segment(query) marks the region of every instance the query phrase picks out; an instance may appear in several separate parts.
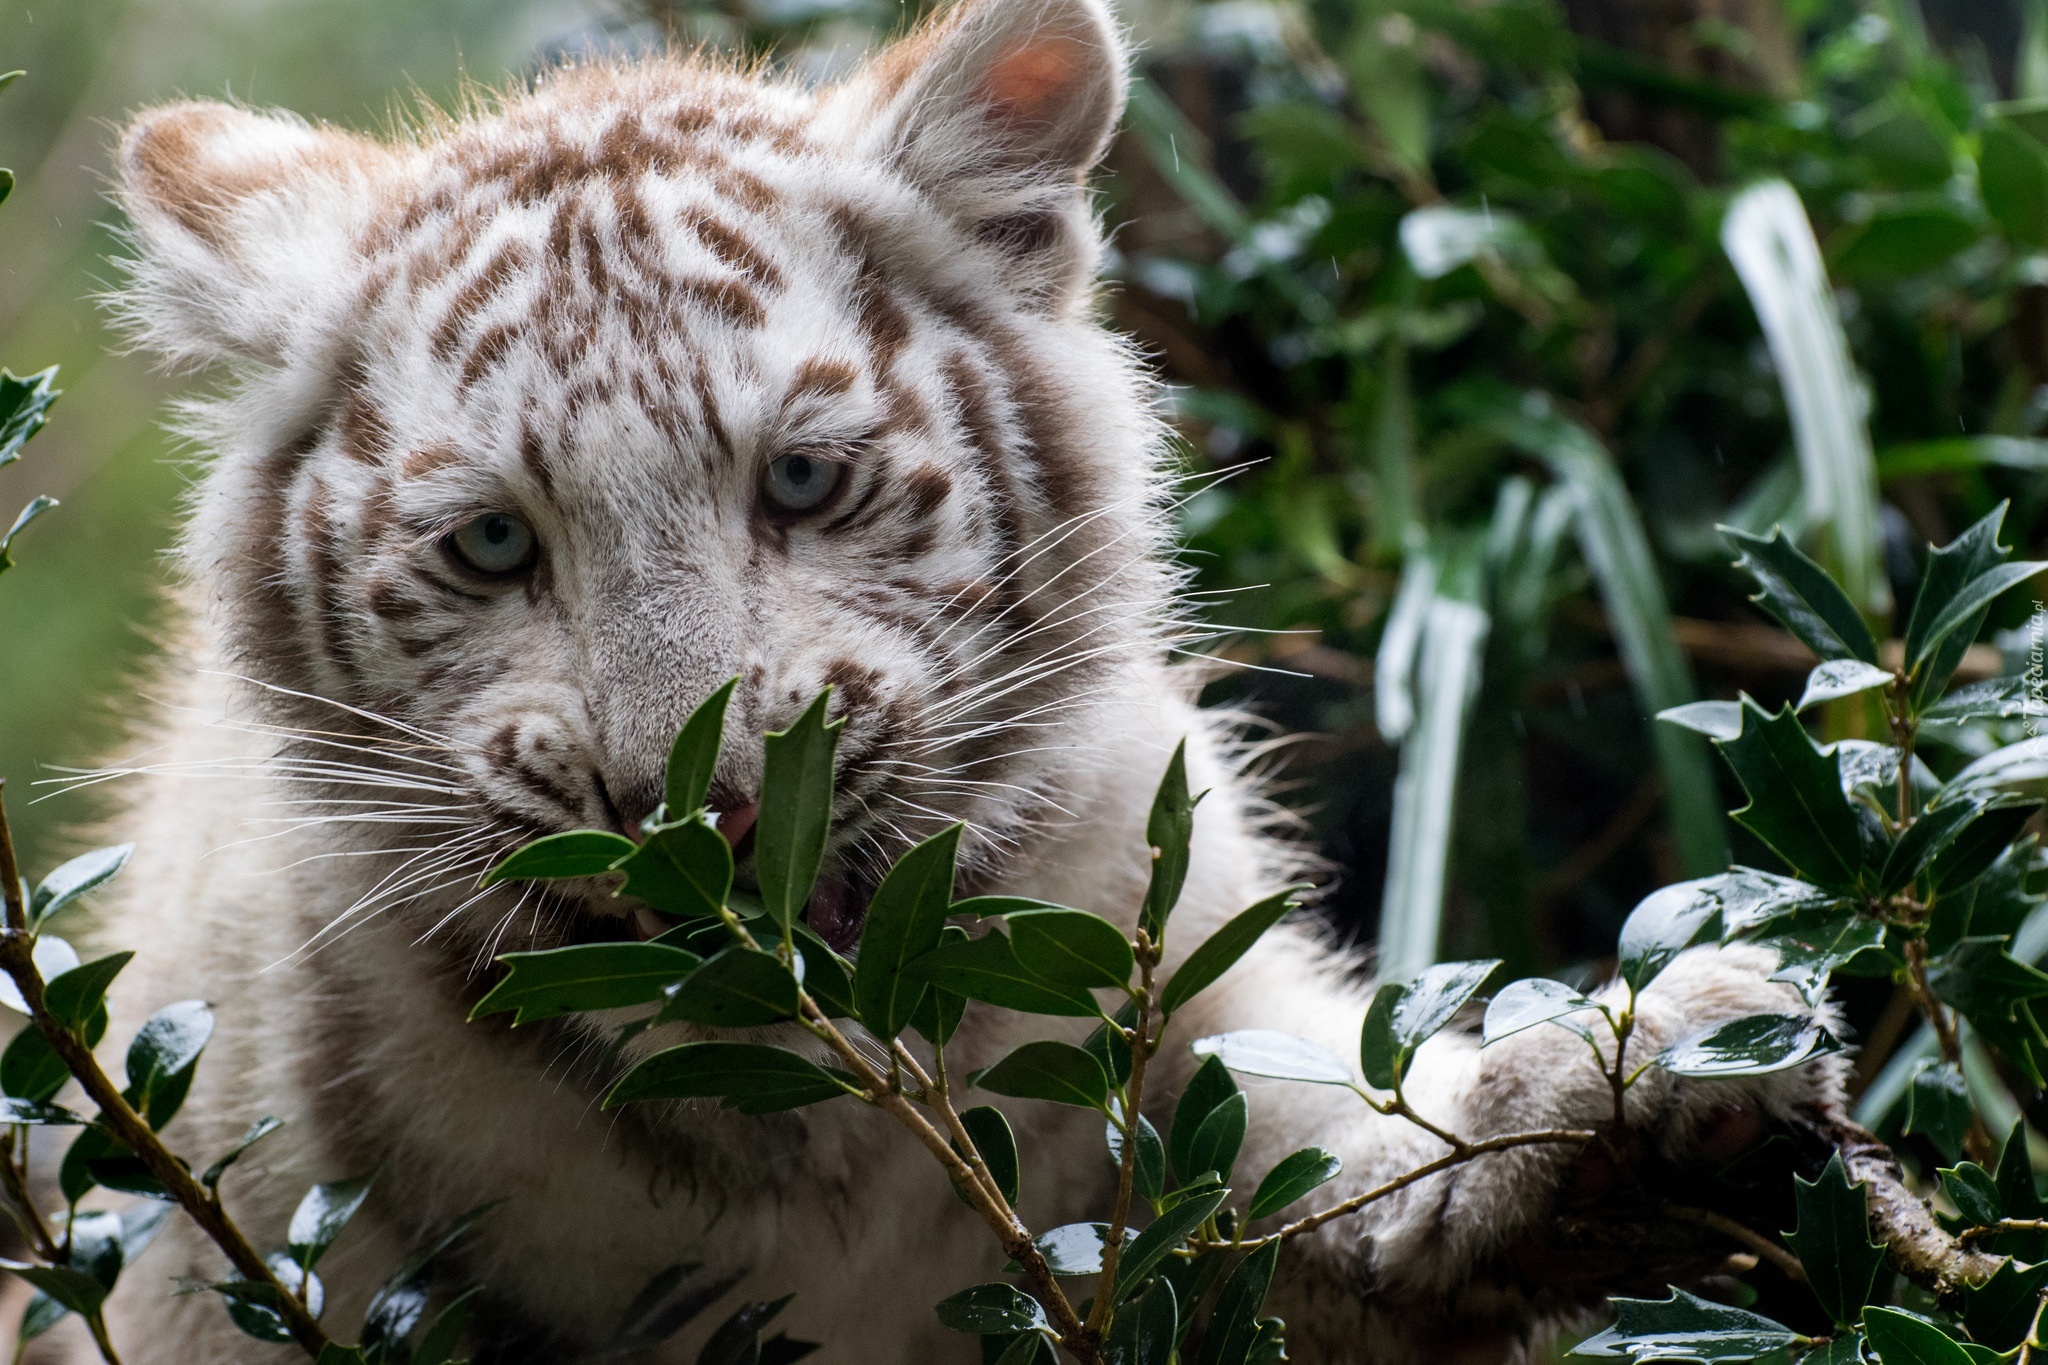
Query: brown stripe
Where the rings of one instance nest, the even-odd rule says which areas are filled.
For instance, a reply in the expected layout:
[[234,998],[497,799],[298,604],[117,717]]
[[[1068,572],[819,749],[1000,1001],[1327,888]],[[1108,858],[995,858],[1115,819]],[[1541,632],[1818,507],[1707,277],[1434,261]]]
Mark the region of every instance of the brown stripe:
[[519,241],[509,241],[500,245],[483,268],[457,291],[444,315],[431,334],[431,353],[442,362],[452,359],[463,332],[475,314],[488,304],[528,261],[527,247]]
[[783,275],[770,259],[752,242],[734,229],[708,215],[694,213],[686,217],[683,227],[693,231],[720,261],[736,271],[749,276],[758,284],[772,291],[779,291],[783,286]]

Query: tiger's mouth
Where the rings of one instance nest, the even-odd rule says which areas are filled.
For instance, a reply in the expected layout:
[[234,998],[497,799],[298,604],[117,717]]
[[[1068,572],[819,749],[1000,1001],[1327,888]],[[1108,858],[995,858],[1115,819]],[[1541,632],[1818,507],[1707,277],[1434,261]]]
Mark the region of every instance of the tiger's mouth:
[[[810,928],[835,951],[847,955],[860,936],[872,890],[854,877],[827,873],[818,879],[803,914]],[[752,890],[753,874],[752,856],[758,804],[749,802],[712,813],[713,822],[733,849],[737,884]],[[641,942],[654,939],[686,922],[639,902],[632,902],[627,921],[631,937]]]

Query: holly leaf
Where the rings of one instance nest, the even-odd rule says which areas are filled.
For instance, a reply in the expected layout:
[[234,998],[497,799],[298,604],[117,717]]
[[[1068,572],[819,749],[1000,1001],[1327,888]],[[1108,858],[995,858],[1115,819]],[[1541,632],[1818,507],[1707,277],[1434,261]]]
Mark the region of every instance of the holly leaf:
[[1857,1323],[1884,1258],[1884,1247],[1870,1243],[1866,1185],[1850,1183],[1840,1153],[1834,1154],[1819,1178],[1811,1183],[1794,1175],[1797,1228],[1784,1237],[1805,1268],[1809,1287],[1836,1325],[1847,1328]]
[[1785,1070],[1841,1049],[1840,1043],[1813,1017],[1758,1013],[1726,1022],[1685,1037],[1658,1055],[1656,1063],[1678,1076],[1705,1078],[1760,1075]]
[[1763,1316],[1704,1300],[1674,1286],[1670,1300],[1615,1298],[1616,1324],[1586,1340],[1567,1353],[1568,1358],[1623,1359],[1635,1362],[1686,1362],[1701,1365],[1739,1365],[1784,1349],[1801,1340],[1797,1333]]
[[1857,886],[1863,857],[1856,813],[1842,793],[1837,763],[1811,740],[1789,705],[1773,716],[1745,698],[1743,730],[1735,739],[1715,741],[1751,800],[1734,814],[1735,819],[1762,839],[1804,879],[1827,889],[1848,889]]
[[1817,563],[1800,551],[1779,527],[1767,539],[1724,526],[1718,528],[1739,555],[1734,566],[1752,575],[1760,591],[1750,599],[1825,660],[1856,659],[1872,665],[1879,663],[1876,641],[1850,598]]

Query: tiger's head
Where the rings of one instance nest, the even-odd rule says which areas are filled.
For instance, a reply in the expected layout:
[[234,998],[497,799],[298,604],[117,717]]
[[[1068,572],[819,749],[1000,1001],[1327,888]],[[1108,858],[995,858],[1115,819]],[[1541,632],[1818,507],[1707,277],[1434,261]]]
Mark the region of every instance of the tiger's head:
[[[713,805],[743,815],[759,787],[762,731],[782,728],[826,685],[843,717],[835,832],[823,894],[847,901],[910,841],[963,818],[969,867],[992,868],[1058,805],[1063,770],[1156,659],[1170,575],[1159,556],[1158,432],[1143,371],[1090,311],[1101,242],[1083,179],[1104,150],[1124,103],[1124,48],[1103,0],[968,0],[833,86],[815,90],[699,57],[577,65],[385,140],[216,103],[173,104],[138,116],[120,145],[120,191],[134,247],[120,306],[145,343],[173,362],[218,367],[224,385],[188,411],[210,455],[183,542],[183,562],[221,657],[280,740],[282,769],[345,814],[390,805],[388,818],[329,821],[331,837],[412,850],[424,827],[403,817],[410,801],[468,842],[383,902],[481,936],[492,916],[450,913],[490,859],[533,834],[592,825],[628,831],[659,801],[667,742],[696,701],[738,675]],[[340,773],[366,761],[417,783],[364,797]],[[595,898],[581,918],[619,913]]]

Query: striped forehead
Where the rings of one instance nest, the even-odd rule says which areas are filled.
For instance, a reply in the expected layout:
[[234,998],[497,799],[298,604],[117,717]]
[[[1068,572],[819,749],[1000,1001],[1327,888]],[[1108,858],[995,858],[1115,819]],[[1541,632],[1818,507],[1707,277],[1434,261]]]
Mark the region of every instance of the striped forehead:
[[908,409],[894,375],[910,321],[882,292],[848,225],[846,203],[875,191],[875,172],[810,144],[793,124],[738,121],[744,136],[718,124],[683,135],[656,110],[576,110],[553,124],[494,134],[523,149],[442,148],[419,193],[369,240],[365,335],[385,341],[364,364],[385,371],[423,407],[420,419],[520,428],[522,445],[556,450],[599,434],[734,456],[797,439],[852,439]]

